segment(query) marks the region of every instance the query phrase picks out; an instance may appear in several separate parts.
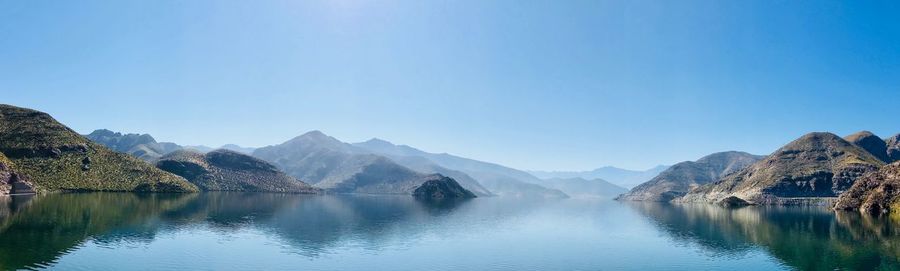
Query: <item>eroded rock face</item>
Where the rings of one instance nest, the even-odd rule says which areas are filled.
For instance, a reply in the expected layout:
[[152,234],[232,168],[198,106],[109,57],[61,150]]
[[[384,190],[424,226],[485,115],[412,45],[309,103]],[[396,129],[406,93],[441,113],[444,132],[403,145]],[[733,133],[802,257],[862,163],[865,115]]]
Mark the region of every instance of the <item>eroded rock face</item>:
[[900,134],[891,137],[886,140],[885,139],[887,146],[887,154],[889,158],[890,158],[892,162],[899,161],[900,161]]
[[475,194],[459,185],[456,181],[451,178],[438,175],[434,175],[434,179],[427,181],[423,183],[412,192],[413,196],[419,199],[437,200],[450,199],[475,198]]
[[900,212],[900,183],[900,162],[896,162],[889,165],[882,167],[879,171],[868,174],[856,181],[854,185],[846,192],[840,196],[834,208],[838,210],[857,210],[864,213],[876,214],[887,213],[896,213]]

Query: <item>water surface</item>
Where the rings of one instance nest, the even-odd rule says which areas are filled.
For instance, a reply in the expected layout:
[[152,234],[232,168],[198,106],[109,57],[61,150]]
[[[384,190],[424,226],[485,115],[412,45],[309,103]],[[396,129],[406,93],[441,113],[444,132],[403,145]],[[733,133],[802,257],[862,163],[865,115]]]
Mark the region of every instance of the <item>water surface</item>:
[[833,212],[817,207],[755,207],[728,209],[704,205],[674,205],[575,199],[543,200],[484,198],[458,202],[431,203],[418,201],[406,196],[320,196],[256,193],[146,194],[116,193],[81,193],[4,198],[0,199],[0,269],[123,270],[477,270],[878,270],[900,270],[900,226],[885,219]]

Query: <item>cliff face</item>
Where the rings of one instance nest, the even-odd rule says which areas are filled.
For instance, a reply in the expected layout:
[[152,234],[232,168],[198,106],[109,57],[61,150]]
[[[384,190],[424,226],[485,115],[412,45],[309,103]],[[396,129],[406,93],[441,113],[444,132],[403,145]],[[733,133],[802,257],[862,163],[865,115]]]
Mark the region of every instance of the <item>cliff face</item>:
[[889,165],[882,167],[879,171],[868,174],[856,181],[852,187],[846,192],[841,195],[834,207],[837,210],[857,210],[861,212],[875,214],[887,213],[900,214],[900,162],[896,162]]
[[766,158],[741,171],[726,176],[719,181],[694,189],[679,200],[685,202],[719,202],[724,199],[733,196],[753,204],[790,204],[806,200],[814,200],[818,198],[832,198],[849,189],[856,179],[867,173],[877,170],[884,163],[866,151],[831,133],[810,133],[781,148]]
[[0,152],[0,195],[19,194],[29,194],[34,193],[34,185],[22,175],[14,170],[12,162],[4,155]]

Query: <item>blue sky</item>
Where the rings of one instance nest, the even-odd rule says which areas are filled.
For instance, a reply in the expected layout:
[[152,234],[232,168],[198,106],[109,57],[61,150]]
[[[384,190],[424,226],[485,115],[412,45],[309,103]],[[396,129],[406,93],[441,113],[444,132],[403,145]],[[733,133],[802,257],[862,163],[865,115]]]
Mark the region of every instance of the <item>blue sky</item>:
[[525,169],[577,170],[609,165],[638,169],[696,159],[716,151],[741,150],[764,155],[808,131],[830,131],[843,135],[865,129],[886,137],[900,132],[900,9],[895,1],[339,1],[48,1],[0,1],[0,102],[43,110],[83,134],[98,128],[153,134],[158,140],[186,144],[262,146],[279,143],[315,128],[350,143],[376,137],[434,152],[446,152]]

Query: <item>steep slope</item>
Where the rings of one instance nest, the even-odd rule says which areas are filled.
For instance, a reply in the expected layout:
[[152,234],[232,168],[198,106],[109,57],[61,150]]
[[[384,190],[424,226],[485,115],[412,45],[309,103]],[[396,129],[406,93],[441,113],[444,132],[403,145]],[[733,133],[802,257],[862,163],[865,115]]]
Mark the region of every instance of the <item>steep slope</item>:
[[34,193],[34,185],[14,169],[13,163],[4,155],[0,152],[0,196],[14,194],[27,194]]
[[887,149],[887,155],[891,161],[900,161],[900,133],[885,140]]
[[157,162],[157,166],[161,169],[183,177],[205,191],[241,191],[264,192],[309,193],[316,193],[316,189],[307,184],[288,176],[269,163],[247,155],[228,150],[221,149],[204,154],[187,150],[182,150],[171,153],[163,157]]
[[329,191],[341,193],[401,194],[411,194],[416,187],[429,180],[442,177],[441,175],[420,173],[400,165],[385,157],[372,154],[317,131],[313,131],[277,145],[260,148],[254,151],[254,156],[273,163],[290,175],[309,182],[315,186]]
[[832,198],[849,189],[857,178],[885,164],[864,150],[831,133],[810,133],[781,148],[766,158],[741,171],[727,176],[718,182],[702,186],[689,192],[680,200],[686,202],[717,202],[732,196],[746,201],[752,204],[787,204],[804,203],[822,198]]
[[442,178],[427,181],[413,190],[413,196],[419,199],[434,200],[476,198],[476,195],[459,185],[456,181],[451,178],[445,177],[440,177]]
[[609,166],[603,167],[588,171],[529,171],[530,174],[542,179],[565,178],[580,178],[589,180],[594,179],[602,179],[619,186],[629,189],[646,182],[650,180],[669,168],[669,166],[660,165],[646,170],[630,170]]
[[[437,168],[437,173],[445,174],[464,174],[473,179],[491,193],[503,196],[534,197],[568,197],[561,191],[540,186],[543,181],[525,172],[494,164],[446,154],[438,154],[425,152],[405,145],[398,145],[379,139],[372,139],[368,141],[353,144],[353,146],[376,154],[385,156],[406,166],[419,170],[424,170],[422,158],[428,162],[427,167]],[[477,193],[481,190],[462,182],[468,178],[457,179],[464,187]],[[459,173],[452,173],[440,168],[454,171]]]
[[581,178],[552,178],[550,179],[545,179],[542,185],[546,187],[562,191],[571,197],[584,198],[591,198],[612,199],[629,190],[601,179],[596,179],[588,180]]
[[888,163],[892,160],[888,157],[887,148],[887,143],[879,137],[868,131],[861,131],[848,136],[843,138],[852,144],[857,146],[865,150],[880,160],[884,162]]
[[879,171],[870,173],[857,180],[850,189],[841,195],[834,207],[837,210],[854,210],[871,214],[890,213],[894,215],[900,214],[900,162],[896,162],[889,165],[882,167]]
[[622,200],[645,201],[657,201],[666,202],[682,196],[695,187],[714,182],[728,174],[738,171],[762,159],[764,157],[742,152],[731,151],[711,154],[696,161],[688,161],[676,164],[661,173],[649,181],[634,188],[616,199]]
[[100,129],[84,136],[95,142],[103,145],[115,151],[130,154],[143,160],[148,161],[154,161],[168,153],[181,148],[176,147],[171,144],[160,144],[154,138],[148,134],[124,134],[104,129]]
[[477,181],[468,175],[460,171],[453,170],[442,167],[435,164],[425,158],[417,156],[387,156],[388,158],[401,165],[418,172],[438,174],[452,178],[465,188],[478,196],[490,196],[495,195],[488,190],[485,188]]
[[61,190],[141,191],[180,192],[197,191],[196,187],[182,178],[158,169],[132,156],[112,151],[101,145],[91,141],[58,122],[46,113],[8,105],[0,105],[0,151],[14,163],[16,170],[32,181],[38,190],[46,191]]

